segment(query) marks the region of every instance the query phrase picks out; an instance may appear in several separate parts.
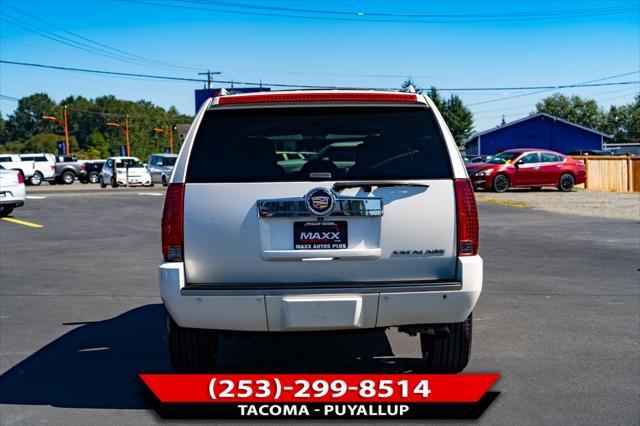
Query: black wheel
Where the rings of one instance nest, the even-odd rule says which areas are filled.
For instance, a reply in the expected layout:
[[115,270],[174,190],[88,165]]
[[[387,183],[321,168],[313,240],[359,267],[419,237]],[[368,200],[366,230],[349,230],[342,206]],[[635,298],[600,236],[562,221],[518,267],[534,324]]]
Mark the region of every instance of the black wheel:
[[112,177],[111,182],[112,189],[113,188],[117,188],[119,186],[115,177]]
[[573,176],[573,175],[566,173],[562,175],[561,174],[558,185],[558,189],[563,192],[570,192],[575,184],[575,180]]
[[168,184],[167,177],[163,175],[162,178],[162,185],[166,187],[167,185],[168,187]]
[[31,185],[38,186],[42,183],[43,179],[43,175],[39,172],[37,171],[29,178],[29,182]]
[[170,360],[174,371],[181,373],[203,373],[212,371],[215,365],[218,345],[218,337],[216,333],[208,330],[188,328],[181,327],[168,315],[168,340]]
[[509,179],[506,175],[502,174],[499,174],[495,176],[493,180],[492,187],[495,192],[501,193],[506,192],[509,188],[510,182],[509,184]]
[[99,182],[100,174],[94,171],[92,171],[91,173],[90,171],[88,178],[88,182],[95,184]]
[[61,178],[63,183],[69,185],[74,183],[76,177],[74,173],[70,171],[65,171],[62,175],[62,177]]
[[420,333],[421,348],[425,365],[429,370],[445,373],[457,373],[463,370],[469,362],[472,342],[472,314],[462,323],[458,323],[448,324],[449,330],[449,337],[439,339],[432,334]]
[[12,206],[0,206],[0,217],[5,217],[12,213],[12,212],[14,209],[14,207]]
[[105,184],[103,179],[101,175],[99,178],[99,183],[101,188],[106,188],[107,185]]

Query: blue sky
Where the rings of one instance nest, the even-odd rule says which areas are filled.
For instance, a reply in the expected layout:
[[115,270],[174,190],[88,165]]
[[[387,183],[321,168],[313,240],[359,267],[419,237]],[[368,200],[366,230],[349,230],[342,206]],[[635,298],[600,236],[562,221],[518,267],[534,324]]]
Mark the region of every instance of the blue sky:
[[[188,0],[64,1],[2,0],[0,7],[0,58],[5,60],[118,71],[198,78],[197,72],[209,69],[221,71],[220,79],[298,84],[379,87],[398,87],[404,78],[411,75],[419,85],[452,88],[522,86],[577,83],[640,70],[640,1],[561,1],[549,0],[527,1],[330,1]],[[166,107],[174,105],[182,112],[193,114],[193,90],[202,87],[202,83],[158,81],[29,68],[1,64],[0,69],[0,94],[17,98],[36,92],[46,92],[57,100],[72,94],[91,98],[107,94],[131,100],[145,99]],[[474,112],[476,131],[495,126],[505,114],[507,122],[525,116],[533,109],[536,101],[552,92],[524,96],[527,90],[473,92],[457,92]],[[47,38],[51,35],[81,41],[63,30],[73,33],[124,52],[171,65],[154,62],[134,63],[78,49]],[[640,91],[639,85],[561,90],[565,93],[593,97],[604,106],[627,103]],[[13,111],[16,102],[1,100],[0,109],[5,116]],[[640,80],[639,74],[604,81]],[[399,16],[405,14],[446,15],[450,17]],[[312,12],[261,8],[265,7],[316,10]]]

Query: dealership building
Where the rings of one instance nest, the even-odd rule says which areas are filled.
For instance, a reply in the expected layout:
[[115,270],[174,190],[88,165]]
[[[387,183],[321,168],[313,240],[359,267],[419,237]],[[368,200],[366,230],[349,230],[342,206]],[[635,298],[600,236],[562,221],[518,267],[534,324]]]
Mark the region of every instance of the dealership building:
[[521,148],[528,148],[547,149],[566,154],[573,151],[584,150],[601,150],[606,147],[606,143],[612,136],[545,113],[539,113],[472,135],[465,144],[467,155],[492,155],[508,149]]

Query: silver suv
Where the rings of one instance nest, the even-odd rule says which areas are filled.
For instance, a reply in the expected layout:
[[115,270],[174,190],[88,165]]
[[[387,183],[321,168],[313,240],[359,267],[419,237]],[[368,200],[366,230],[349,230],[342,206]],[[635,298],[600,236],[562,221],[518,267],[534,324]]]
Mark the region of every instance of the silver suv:
[[[162,221],[163,262],[160,266],[160,293],[169,315],[169,351],[174,370],[188,372],[207,371],[214,368],[219,334],[242,331],[283,333],[305,331],[365,329],[394,327],[411,334],[419,334],[426,368],[436,371],[459,372],[467,365],[471,349],[472,311],[481,293],[483,266],[478,250],[478,215],[473,191],[456,144],[433,102],[425,96],[407,93],[359,91],[298,91],[224,96],[208,100],[199,110],[179,155],[165,199]],[[278,160],[278,152],[324,153],[320,155],[304,155],[307,160],[301,168],[285,168]],[[350,147],[347,162],[344,150],[330,149],[338,144]]]

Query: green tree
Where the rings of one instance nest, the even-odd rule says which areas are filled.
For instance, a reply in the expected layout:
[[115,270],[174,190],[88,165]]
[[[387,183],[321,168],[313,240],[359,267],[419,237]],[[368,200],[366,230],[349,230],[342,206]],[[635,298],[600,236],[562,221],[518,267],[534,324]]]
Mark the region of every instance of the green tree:
[[60,126],[56,123],[49,121],[42,120],[42,115],[55,113],[57,105],[46,93],[37,93],[20,99],[16,110],[13,114],[9,115],[6,126],[7,132],[6,140],[26,140],[38,133],[52,132],[59,129]]
[[443,116],[457,144],[461,144],[470,136],[473,130],[473,114],[464,104],[460,98],[456,95],[451,95],[451,97],[445,101]]
[[441,96],[436,87],[432,86],[431,86],[426,94],[434,103],[440,112],[444,115],[444,109],[446,108],[445,101]]
[[0,145],[7,142],[8,140],[8,135],[6,129],[6,121],[2,115],[1,110],[0,113]]
[[576,95],[568,97],[561,94],[555,94],[541,100],[536,105],[537,112],[542,113],[547,113],[556,117],[564,119],[583,126],[599,130],[604,130],[606,122],[606,115],[598,105],[596,101],[591,99],[586,99]]
[[620,106],[611,106],[606,116],[605,132],[613,135],[615,142],[622,143],[636,143],[640,142],[640,95],[637,95],[631,104]]
[[419,94],[423,93],[423,89],[417,85],[417,83],[410,77],[409,77],[403,81],[401,85],[401,90],[405,91],[411,86],[414,88],[415,92]]

